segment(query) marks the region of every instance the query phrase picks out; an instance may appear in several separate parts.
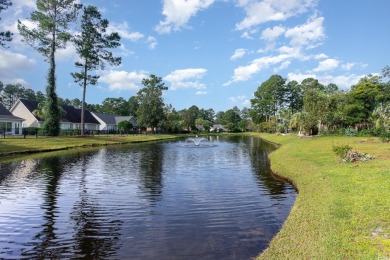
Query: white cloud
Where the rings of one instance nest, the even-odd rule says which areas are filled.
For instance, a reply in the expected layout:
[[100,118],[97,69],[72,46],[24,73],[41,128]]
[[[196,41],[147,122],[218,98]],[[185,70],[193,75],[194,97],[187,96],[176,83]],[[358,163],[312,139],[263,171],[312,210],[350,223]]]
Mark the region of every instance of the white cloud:
[[261,39],[263,39],[267,41],[273,41],[285,32],[287,30],[283,27],[279,26],[276,26],[272,28],[268,28],[263,31],[261,35]]
[[279,68],[277,68],[276,72],[281,71],[279,70],[283,70],[287,68],[288,68],[291,63],[291,61],[286,61],[282,63]]
[[320,61],[318,67],[312,70],[315,72],[320,72],[332,70],[338,67],[340,63],[341,62],[335,59],[325,59],[327,60]]
[[209,93],[206,91],[198,91],[194,94],[199,95],[206,95]]
[[157,44],[157,39],[155,37],[149,36],[146,41],[146,42],[149,46],[150,49],[153,50],[155,49],[158,43]]
[[20,71],[32,70],[35,67],[36,63],[33,59],[30,59],[24,55],[18,53],[14,53],[6,50],[0,50],[0,77],[1,81],[6,82],[12,82],[16,83],[25,82],[24,80],[19,78],[17,72]]
[[207,72],[207,70],[202,68],[192,68],[188,69],[176,70],[164,77],[164,80],[170,83],[171,85],[171,90],[175,90],[179,88],[189,88],[202,89],[206,88],[204,84],[200,83],[199,80],[202,79]]
[[316,59],[327,59],[328,57],[329,56],[323,53],[315,55],[314,56],[313,58]]
[[286,38],[291,38],[290,44],[293,46],[307,46],[310,48],[322,41],[325,37],[324,26],[323,28],[324,17],[318,17],[314,16],[309,19],[306,23],[287,30],[285,34]]
[[121,37],[122,38],[129,40],[133,42],[136,42],[145,37],[142,33],[136,32],[131,32],[127,22],[122,22],[124,23],[110,23],[109,27],[107,29],[107,33],[110,34],[114,32],[117,32]]
[[14,17],[20,17],[20,16],[23,12],[24,11],[28,11],[35,10],[36,8],[36,0],[12,0],[13,5],[8,9],[8,12],[11,12]]
[[238,104],[242,106],[246,107],[251,105],[250,100],[249,98],[248,98],[244,95],[241,96],[231,97],[228,99],[230,103],[237,104]]
[[113,70],[108,71],[103,71],[99,81],[109,84],[108,85],[109,90],[114,91],[130,90],[131,91],[136,92],[140,89],[140,85],[143,79],[149,77],[148,72],[144,71],[132,71],[132,72]]
[[237,5],[245,9],[246,16],[240,23],[236,24],[236,30],[246,30],[258,25],[271,21],[284,21],[289,18],[307,12],[309,8],[313,7],[317,4],[317,0],[253,0],[239,0]]
[[242,48],[238,49],[236,49],[234,53],[230,58],[232,60],[236,60],[243,57],[247,52],[247,50]]
[[191,17],[195,16],[199,11],[206,9],[212,5],[216,0],[190,0],[192,1],[184,0],[163,0],[163,15],[165,16],[165,20],[160,22],[155,28],[158,33],[163,34],[169,33],[173,30],[177,31],[186,26]]
[[314,78],[318,80],[321,84],[327,85],[331,83],[335,84],[341,88],[347,89],[354,85],[358,83],[360,79],[367,75],[355,75],[357,74],[341,75],[336,76],[334,75],[318,75],[310,73],[306,74],[298,73],[288,73],[287,77],[289,82],[290,81],[295,80],[300,83],[301,82],[305,79],[308,78]]
[[282,63],[282,66],[287,66],[291,63],[288,62],[290,59],[300,59],[303,57],[299,50],[299,49],[287,47],[282,47],[279,54],[275,56],[265,56],[254,60],[248,65],[239,67],[234,70],[234,74],[231,80],[222,85],[226,86],[236,82],[249,80],[252,76],[252,75],[257,73],[264,69],[268,69],[271,65],[275,65],[281,63]]
[[56,59],[58,59],[60,61],[68,61],[71,59],[76,59],[77,57],[76,49],[73,44],[72,45],[69,41],[66,46],[66,48],[62,49],[57,49],[56,54]]
[[294,80],[298,82],[299,83],[301,83],[304,79],[309,78],[316,78],[318,77],[314,74],[310,74],[296,73],[288,73],[287,75],[288,81],[292,81]]

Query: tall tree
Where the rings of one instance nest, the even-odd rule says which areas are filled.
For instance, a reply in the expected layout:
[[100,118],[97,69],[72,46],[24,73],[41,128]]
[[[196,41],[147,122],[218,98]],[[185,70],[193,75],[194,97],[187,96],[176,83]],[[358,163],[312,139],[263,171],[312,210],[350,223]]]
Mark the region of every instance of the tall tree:
[[70,40],[70,34],[68,30],[69,23],[74,22],[81,5],[75,4],[76,0],[36,0],[37,10],[30,14],[30,21],[37,26],[31,29],[24,24],[18,21],[18,30],[23,37],[25,42],[30,45],[43,55],[49,64],[49,69],[47,77],[46,95],[45,106],[45,122],[43,127],[46,134],[50,136],[55,136],[59,135],[60,129],[60,121],[61,113],[58,103],[58,99],[56,91],[56,69],[55,54],[58,48],[65,48],[66,42]]
[[75,82],[80,84],[83,88],[81,120],[81,135],[84,135],[84,119],[85,103],[86,89],[87,85],[96,85],[99,78],[99,75],[91,75],[91,71],[99,69],[104,69],[106,62],[114,66],[120,65],[121,61],[121,57],[114,57],[112,53],[107,49],[115,48],[120,46],[120,37],[118,33],[107,34],[106,32],[109,22],[107,19],[103,19],[98,9],[94,6],[89,5],[89,6],[83,8],[83,14],[81,20],[81,33],[75,35],[72,41],[81,60],[81,61],[75,63],[76,67],[82,71],[76,73],[72,73]]
[[136,96],[133,96],[129,98],[128,102],[128,106],[130,114],[130,115],[135,116],[133,117],[137,118],[137,112],[139,105],[138,100]]
[[285,84],[286,79],[285,79],[278,75],[272,75],[269,79],[261,84],[254,94],[255,98],[251,99],[252,110],[252,114],[256,114],[260,117],[265,117],[267,121],[271,116],[276,117],[277,112],[283,107],[284,101],[284,97],[286,89]]
[[[6,46],[4,42],[8,42],[12,40],[12,35],[13,35],[10,31],[6,31],[4,32],[0,32],[0,46],[2,47],[6,47]],[[12,2],[9,0],[0,0],[0,12],[7,9],[8,7],[12,5]],[[1,21],[1,17],[0,19]]]
[[303,106],[303,94],[301,85],[298,84],[298,82],[293,80],[293,81],[288,82],[286,85],[285,99],[286,105],[289,109],[291,115],[297,112],[302,110]]
[[18,84],[9,84],[0,86],[0,100],[4,105],[5,107],[9,109],[15,104],[18,99],[25,99],[36,100],[36,96],[35,91],[29,88],[24,88],[21,84],[17,83]]
[[183,118],[184,124],[187,130],[190,131],[194,130],[196,127],[196,120],[199,116],[199,109],[197,106],[193,105],[187,109],[181,111],[182,116]]
[[163,91],[168,89],[165,85],[161,78],[154,75],[150,75],[150,77],[142,80],[142,85],[144,85],[144,88],[142,88],[138,91],[137,96],[139,102],[139,106],[137,112],[138,117],[137,121],[140,126],[145,128],[149,127],[154,129],[163,121],[165,116],[164,111],[164,102],[162,97]]
[[128,106],[128,102],[122,97],[118,97],[120,98],[108,98],[104,99],[102,105],[101,109],[103,113],[105,113],[115,115],[127,116],[130,115],[129,107]]

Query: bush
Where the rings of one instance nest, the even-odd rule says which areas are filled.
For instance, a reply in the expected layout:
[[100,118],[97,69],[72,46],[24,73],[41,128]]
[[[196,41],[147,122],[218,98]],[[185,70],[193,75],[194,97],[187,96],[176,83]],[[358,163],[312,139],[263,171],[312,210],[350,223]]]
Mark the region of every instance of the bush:
[[348,152],[348,151],[353,150],[351,149],[353,148],[348,145],[343,145],[337,146],[333,145],[332,149],[333,151],[341,160],[345,158]]
[[333,146],[332,150],[336,153],[336,155],[340,158],[342,162],[347,162],[366,161],[374,158],[373,156],[368,154],[362,153],[351,149],[353,148],[348,145],[342,145],[338,146]]

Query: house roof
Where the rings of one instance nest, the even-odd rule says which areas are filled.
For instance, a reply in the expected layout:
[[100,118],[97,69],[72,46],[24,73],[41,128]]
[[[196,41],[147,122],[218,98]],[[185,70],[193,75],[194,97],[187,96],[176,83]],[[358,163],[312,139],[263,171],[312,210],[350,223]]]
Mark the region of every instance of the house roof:
[[[63,108],[66,113],[60,120],[61,122],[80,123],[81,121],[81,109],[75,108],[72,106],[64,105],[60,106]],[[22,99],[20,99],[20,102],[23,103],[26,107],[31,113],[38,108],[38,106],[39,102],[37,101]],[[84,123],[91,124],[100,124],[92,115],[88,110],[85,110],[84,117]],[[44,121],[44,120],[35,115],[34,116],[40,121]]]
[[0,119],[4,119],[17,120],[21,120],[21,121],[24,119],[15,116],[2,104],[0,102]]
[[107,114],[103,113],[93,112],[93,114],[94,114],[99,118],[106,124],[109,125],[116,125],[115,115]]
[[117,124],[122,121],[131,121],[131,119],[134,119],[135,122],[135,120],[133,116],[115,116],[115,118],[116,124]]

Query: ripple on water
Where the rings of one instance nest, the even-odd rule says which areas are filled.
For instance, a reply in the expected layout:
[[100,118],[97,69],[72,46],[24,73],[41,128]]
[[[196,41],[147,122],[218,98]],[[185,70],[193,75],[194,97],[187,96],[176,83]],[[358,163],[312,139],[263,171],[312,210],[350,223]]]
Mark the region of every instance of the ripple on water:
[[10,163],[0,164],[0,258],[89,258],[176,259],[191,258],[214,259],[246,259],[256,256],[264,249],[283,223],[295,199],[295,192],[291,185],[272,179],[266,155],[270,148],[250,137],[242,139],[209,139],[209,146],[201,149],[190,149],[176,142],[145,144],[106,149],[89,152]]

